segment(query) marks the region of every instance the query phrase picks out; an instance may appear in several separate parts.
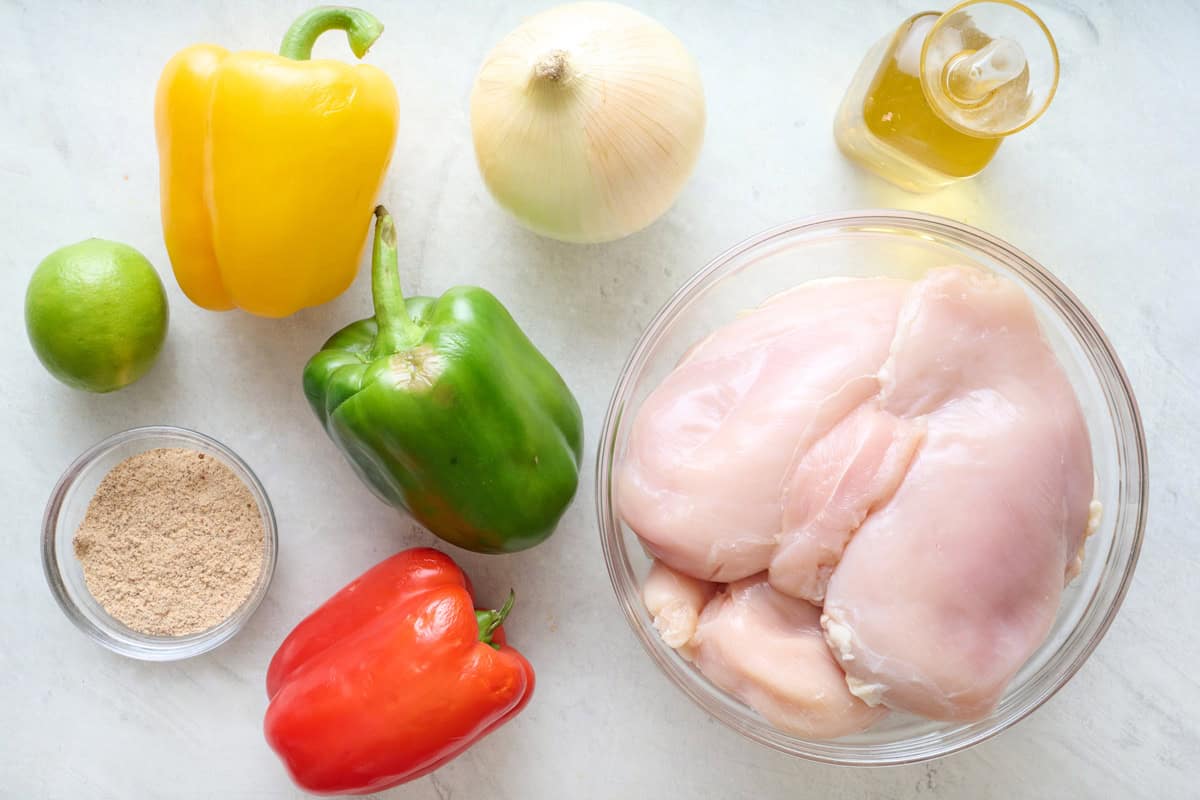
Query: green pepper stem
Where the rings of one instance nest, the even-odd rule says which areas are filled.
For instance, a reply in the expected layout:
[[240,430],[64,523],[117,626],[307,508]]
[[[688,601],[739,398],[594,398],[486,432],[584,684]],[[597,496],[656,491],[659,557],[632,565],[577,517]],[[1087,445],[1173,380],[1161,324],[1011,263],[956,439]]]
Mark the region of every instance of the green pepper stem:
[[492,637],[497,628],[502,624],[512,609],[515,601],[515,592],[510,589],[510,593],[504,605],[498,610],[475,610],[476,618],[479,629],[479,641],[499,650],[499,646],[492,641]]
[[372,287],[374,308],[378,331],[372,350],[372,358],[379,358],[405,350],[419,342],[423,335],[421,327],[413,321],[407,310],[399,278],[395,228],[393,218],[383,205],[378,205],[375,210],[376,222],[372,258]]
[[383,32],[383,24],[374,16],[358,8],[331,6],[321,6],[312,9],[299,17],[285,33],[279,52],[281,56],[295,60],[310,60],[315,40],[322,34],[333,29],[345,31],[352,51],[360,60]]

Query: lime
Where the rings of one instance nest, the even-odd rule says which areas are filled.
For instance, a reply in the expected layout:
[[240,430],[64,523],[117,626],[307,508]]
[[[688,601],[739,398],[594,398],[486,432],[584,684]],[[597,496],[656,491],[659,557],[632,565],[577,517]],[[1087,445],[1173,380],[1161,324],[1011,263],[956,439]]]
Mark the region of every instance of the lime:
[[55,377],[69,386],[94,392],[111,392],[135,382],[150,369],[160,350],[166,334],[168,318],[166,293],[155,269],[143,255],[129,245],[93,238],[60,249],[47,256],[36,268],[26,294],[25,315],[28,337],[40,361]]

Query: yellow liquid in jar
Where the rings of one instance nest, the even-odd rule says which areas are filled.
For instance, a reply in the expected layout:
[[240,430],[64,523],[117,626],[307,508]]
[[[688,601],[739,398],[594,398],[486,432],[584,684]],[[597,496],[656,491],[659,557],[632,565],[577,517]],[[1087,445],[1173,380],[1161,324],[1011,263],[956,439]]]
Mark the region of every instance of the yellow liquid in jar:
[[925,18],[919,18],[894,36],[865,95],[862,108],[863,120],[868,131],[882,143],[893,148],[926,167],[953,179],[969,177],[978,173],[991,161],[1003,139],[970,136],[955,129],[942,120],[930,106],[922,90],[918,58],[911,57],[912,52],[918,52],[935,14],[928,24],[921,24]]

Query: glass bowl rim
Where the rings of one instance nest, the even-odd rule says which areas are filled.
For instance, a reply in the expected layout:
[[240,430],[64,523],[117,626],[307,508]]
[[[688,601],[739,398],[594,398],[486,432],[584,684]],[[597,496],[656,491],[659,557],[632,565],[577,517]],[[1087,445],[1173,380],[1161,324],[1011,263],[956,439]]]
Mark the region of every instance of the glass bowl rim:
[[[1129,379],[1117,353],[1097,321],[1073,292],[1036,260],[1009,243],[974,226],[934,214],[896,209],[862,209],[810,215],[763,230],[724,250],[688,278],[657,311],[636,342],[621,369],[605,413],[597,451],[595,477],[596,511],[605,563],[616,600],[640,644],[667,679],[708,714],[748,739],[789,755],[831,765],[881,767],[919,763],[957,753],[997,736],[1039,709],[1075,675],[1097,647],[1117,615],[1130,586],[1141,551],[1148,512],[1148,457],[1141,414]],[[1094,348],[1123,402],[1133,445],[1132,457],[1139,479],[1134,487],[1137,502],[1130,543],[1116,589],[1088,641],[1039,696],[1016,713],[928,754],[885,756],[866,761],[848,757],[799,751],[772,737],[772,733],[800,741],[756,718],[747,706],[731,712],[710,700],[697,686],[706,679],[693,671],[694,683],[679,680],[625,593],[621,564],[629,565],[623,542],[621,522],[611,502],[611,475],[617,435],[630,387],[670,325],[725,266],[776,241],[800,234],[845,227],[869,230],[872,224],[935,234],[995,258],[1020,275],[1022,286],[1049,301],[1057,295],[1098,346]]]
[[[168,425],[154,425],[130,428],[113,434],[94,444],[74,459],[57,480],[43,513],[41,551],[43,572],[57,605],[74,625],[91,639],[116,654],[144,661],[171,661],[189,658],[208,652],[230,640],[244,627],[266,596],[274,576],[279,546],[276,516],[270,498],[258,477],[245,461],[230,448],[214,438],[193,429]],[[58,527],[65,500],[79,478],[100,458],[120,446],[157,437],[179,439],[200,445],[219,454],[261,503],[260,511],[265,523],[263,572],[251,593],[230,616],[206,630],[180,637],[153,637],[154,644],[130,645],[114,637],[106,626],[97,624],[82,612],[68,590],[58,564]]]

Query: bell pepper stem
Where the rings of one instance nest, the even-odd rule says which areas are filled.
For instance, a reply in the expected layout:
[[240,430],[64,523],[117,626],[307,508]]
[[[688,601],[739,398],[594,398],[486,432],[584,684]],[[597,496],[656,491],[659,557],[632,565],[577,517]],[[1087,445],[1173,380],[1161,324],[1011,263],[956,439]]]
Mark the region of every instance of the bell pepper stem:
[[381,204],[375,208],[376,221],[372,257],[372,287],[374,308],[378,331],[372,350],[372,358],[379,358],[409,349],[422,339],[423,331],[408,313],[399,278],[395,228],[392,216]]
[[503,606],[498,610],[475,610],[476,618],[479,629],[479,641],[499,650],[499,646],[492,641],[492,637],[497,628],[502,624],[512,609],[515,601],[515,592],[510,589],[509,595]]
[[310,60],[315,39],[329,30],[342,30],[346,32],[350,47],[356,57],[361,59],[383,32],[383,24],[374,16],[358,8],[332,6],[321,6],[312,9],[299,17],[291,26],[285,34],[279,51],[280,55],[293,60]]

